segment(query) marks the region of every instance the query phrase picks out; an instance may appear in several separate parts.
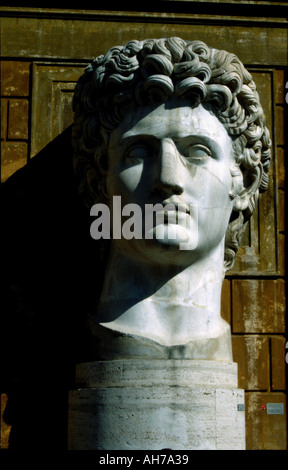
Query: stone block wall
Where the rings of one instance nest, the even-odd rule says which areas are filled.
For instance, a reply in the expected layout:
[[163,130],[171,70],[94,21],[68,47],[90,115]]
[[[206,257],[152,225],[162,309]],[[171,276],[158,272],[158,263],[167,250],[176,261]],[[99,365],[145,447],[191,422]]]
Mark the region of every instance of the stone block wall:
[[[285,356],[286,352],[285,323],[285,283],[283,279],[272,280],[268,279],[228,279],[224,281],[222,302],[223,306],[222,310],[224,318],[231,320],[233,357],[238,364],[238,372],[239,388],[245,389],[246,411],[246,440],[247,450],[275,449],[282,450],[287,448],[286,415],[286,367]],[[284,403],[284,415],[267,415],[267,403]]]
[[[231,324],[234,361],[238,363],[239,387],[246,390],[246,441],[248,450],[287,450],[286,376],[287,372],[285,356],[288,351],[286,333],[286,292],[285,269],[285,202],[286,198],[285,185],[285,155],[287,151],[284,128],[285,110],[285,72],[283,67],[276,70],[274,74],[275,125],[276,139],[278,188],[276,201],[278,217],[277,223],[279,250],[279,276],[227,276],[223,284],[222,305],[222,316]],[[18,169],[25,165],[29,157],[31,142],[32,63],[32,59],[18,60],[5,59],[1,61],[1,179],[2,183]],[[8,448],[10,427],[1,419],[1,448]],[[284,414],[267,414],[268,403],[284,403]],[[7,395],[1,394],[1,416],[6,405]]]
[[28,154],[29,138],[30,75],[30,62],[18,61],[2,61],[1,64],[1,182],[3,182],[16,171],[27,163]]
[[[286,150],[284,129],[285,109],[284,93],[285,87],[284,70],[277,70],[275,74],[274,88],[275,108],[278,191],[277,211],[278,215],[279,259],[280,275],[272,278],[265,277],[249,278],[233,278],[228,275],[223,285],[222,302],[222,315],[231,324],[233,355],[234,359],[238,364],[238,371],[239,387],[245,389],[246,409],[246,441],[247,449],[255,450],[274,449],[280,450],[287,449],[286,387],[287,363],[286,355],[288,351],[286,332],[286,295],[285,260],[285,155]],[[284,415],[273,415],[267,413],[267,403],[284,403]]]
[[[0,106],[1,114],[1,140],[0,144],[1,156],[1,164],[0,169],[1,183],[5,182],[10,176],[27,163],[28,159],[30,128],[29,123],[30,99],[31,95],[30,90],[30,77],[31,63],[24,61],[8,61],[0,61],[0,86],[1,102]],[[3,419],[3,413],[7,404],[7,394],[1,393],[1,425],[0,448],[8,448],[9,438],[11,427]]]

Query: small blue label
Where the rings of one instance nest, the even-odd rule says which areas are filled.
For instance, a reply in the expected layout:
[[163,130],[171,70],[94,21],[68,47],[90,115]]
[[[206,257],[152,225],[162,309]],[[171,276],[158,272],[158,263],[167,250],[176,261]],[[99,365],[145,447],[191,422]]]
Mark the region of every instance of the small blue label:
[[284,414],[284,404],[282,403],[267,403],[267,414],[280,415]]

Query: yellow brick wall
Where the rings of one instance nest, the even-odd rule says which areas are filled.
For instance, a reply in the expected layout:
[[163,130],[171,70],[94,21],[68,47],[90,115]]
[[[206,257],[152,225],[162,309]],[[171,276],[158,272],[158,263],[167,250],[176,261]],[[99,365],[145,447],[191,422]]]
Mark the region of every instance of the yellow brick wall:
[[3,182],[17,170],[26,164],[28,156],[29,128],[29,110],[30,102],[29,98],[30,94],[30,63],[22,61],[2,61],[1,64],[1,182]]
[[[274,90],[276,119],[278,190],[278,231],[280,248],[279,253],[281,270],[279,275],[272,278],[239,278],[228,276],[223,285],[222,306],[222,315],[231,324],[234,361],[238,363],[239,375],[239,387],[244,388],[246,392],[246,423],[247,449],[287,449],[286,378],[285,346],[286,342],[286,319],[285,250],[285,159],[284,104],[284,70],[277,70],[275,74]],[[27,162],[30,145],[31,77],[31,61],[2,60],[1,65],[1,183]],[[285,415],[267,415],[267,403],[284,403]],[[1,420],[1,447],[7,449],[10,427]],[[1,394],[1,416],[6,405],[7,395]]]
[[[222,294],[222,315],[231,324],[233,355],[234,361],[238,363],[238,369],[239,387],[245,389],[246,411],[246,441],[247,449],[256,450],[266,449],[283,450],[287,449],[286,379],[287,364],[285,358],[287,352],[286,343],[286,292],[285,269],[285,164],[284,101],[285,78],[283,69],[275,72],[274,92],[276,120],[278,191],[278,223],[280,275],[271,279],[267,278],[234,278],[228,275],[224,282]],[[273,415],[267,414],[267,403],[284,403],[285,415]]]

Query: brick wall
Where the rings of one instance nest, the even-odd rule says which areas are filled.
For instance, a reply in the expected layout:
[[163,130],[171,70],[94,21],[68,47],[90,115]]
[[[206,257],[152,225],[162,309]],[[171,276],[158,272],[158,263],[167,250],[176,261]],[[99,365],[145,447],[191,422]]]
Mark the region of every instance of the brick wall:
[[[284,415],[267,415],[267,403],[284,403],[286,410],[285,355],[285,318],[286,314],[284,252],[285,230],[285,172],[284,153],[285,149],[284,132],[284,72],[280,70],[275,73],[274,93],[276,105],[276,125],[278,172],[278,217],[280,276],[271,278],[233,278],[228,276],[223,285],[222,306],[223,317],[231,324],[234,360],[238,363],[239,375],[239,387],[246,390],[246,423],[247,449],[287,449],[287,424],[286,411]],[[1,62],[1,178],[2,182],[27,162],[30,145],[30,124],[29,116],[31,101],[31,63],[24,61],[7,61]],[[2,420],[1,433],[1,448],[7,448],[10,429]],[[6,405],[7,397],[3,394],[1,398],[2,412]]]
[[286,410],[285,349],[285,283],[283,279],[226,279],[223,286],[222,309],[223,315],[226,319],[231,321],[233,355],[234,361],[238,363],[238,372],[239,388],[245,389],[246,411],[246,439],[247,449],[287,449],[286,415],[267,415],[267,403],[283,403]]
[[1,64],[1,182],[5,181],[10,175],[27,163],[29,144],[29,117],[30,95],[30,63],[22,61],[2,61]]
[[234,361],[238,363],[239,388],[245,388],[246,412],[246,439],[247,449],[287,449],[287,424],[286,411],[284,415],[273,415],[267,414],[267,403],[283,403],[286,410],[286,371],[287,367],[285,359],[286,350],[286,294],[285,271],[285,164],[284,103],[284,70],[276,70],[274,85],[278,186],[278,226],[280,275],[272,278],[234,278],[229,276],[224,282],[222,297],[222,315],[231,324],[233,353]]
[[[30,92],[30,62],[22,61],[1,61],[0,65],[1,75],[0,79],[1,109],[1,166],[0,168],[1,182],[3,182],[16,171],[26,164],[28,159],[29,145],[29,137],[30,133],[29,124]],[[1,448],[7,448],[8,444],[11,427],[5,423],[2,416],[7,403],[7,395],[3,393],[1,396],[1,435],[0,444]]]

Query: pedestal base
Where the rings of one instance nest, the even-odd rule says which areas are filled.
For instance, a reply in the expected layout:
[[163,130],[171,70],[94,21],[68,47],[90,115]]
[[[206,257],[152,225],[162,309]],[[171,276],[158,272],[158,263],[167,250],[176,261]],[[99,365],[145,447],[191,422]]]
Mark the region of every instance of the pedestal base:
[[68,448],[72,450],[158,450],[165,449],[186,450],[245,449],[245,414],[243,410],[244,398],[244,391],[237,389],[237,364],[211,361],[177,360],[125,360],[121,361],[102,361],[78,365],[77,383],[82,387],[69,392]]

